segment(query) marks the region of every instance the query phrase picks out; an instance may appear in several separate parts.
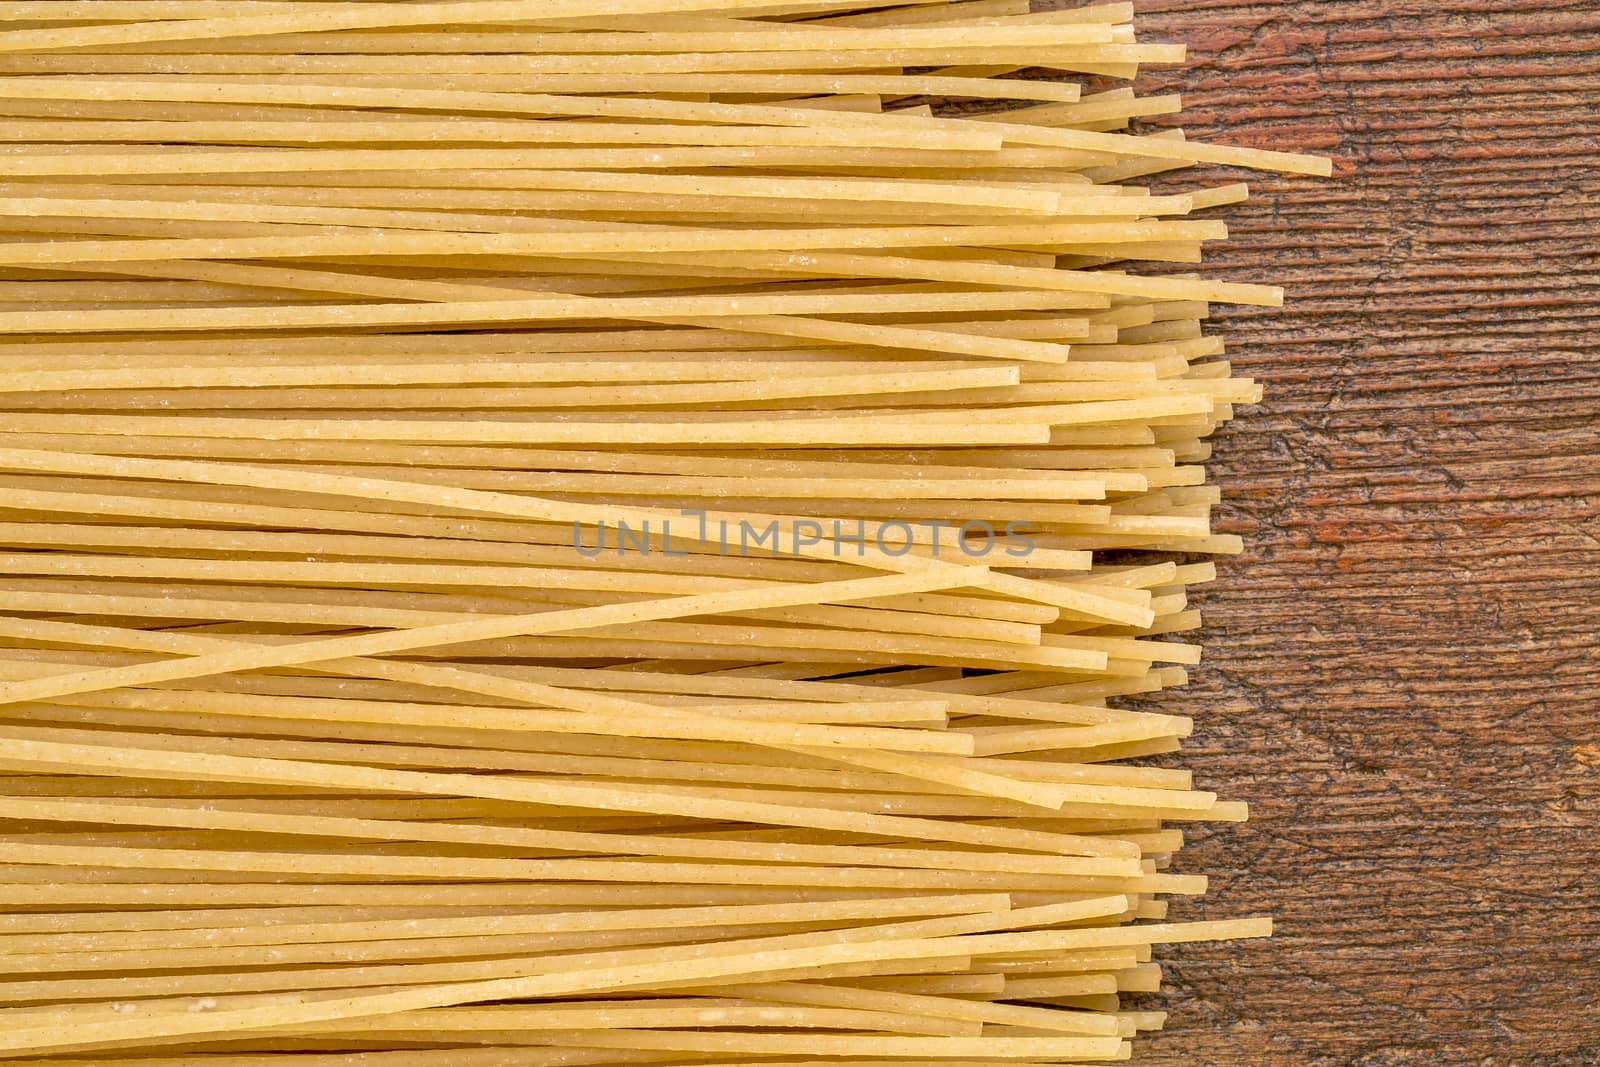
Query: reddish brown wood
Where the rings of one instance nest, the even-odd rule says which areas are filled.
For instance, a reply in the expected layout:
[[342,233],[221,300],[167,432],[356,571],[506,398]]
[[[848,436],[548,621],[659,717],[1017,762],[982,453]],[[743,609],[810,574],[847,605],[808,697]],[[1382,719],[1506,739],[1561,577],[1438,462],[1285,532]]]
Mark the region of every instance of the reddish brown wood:
[[1253,803],[1250,824],[1197,833],[1180,866],[1213,873],[1213,894],[1202,903],[1175,903],[1176,917],[1276,914],[1280,933],[1270,942],[1171,950],[1170,1030],[1143,1044],[1148,1065],[1576,1065],[1600,1063],[1600,832],[1600,691],[1596,647],[1600,624],[1600,299],[1600,6],[1592,0],[1283,0],[1145,0],[1138,5],[1146,36],[1190,43],[1187,68],[1141,78],[1140,91],[1181,90],[1191,136],[1336,155],[1336,181],[1252,179],[1257,197],[1227,215],[1234,237],[1211,257],[1222,276],[1289,286],[1286,311],[1218,310],[1235,366],[1267,383],[1269,398],[1218,439],[1214,472],[1226,490],[1225,527],[1245,535],[1250,549],[1204,597],[1209,658],[1191,690],[1165,702],[1195,715],[1200,727],[1183,760],[1205,785]]

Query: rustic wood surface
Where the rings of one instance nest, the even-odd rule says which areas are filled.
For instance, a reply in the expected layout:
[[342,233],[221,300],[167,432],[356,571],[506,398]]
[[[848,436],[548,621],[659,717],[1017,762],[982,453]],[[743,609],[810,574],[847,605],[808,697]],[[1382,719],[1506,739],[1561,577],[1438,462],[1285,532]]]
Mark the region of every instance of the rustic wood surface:
[[1142,0],[1144,33],[1191,45],[1186,68],[1142,77],[1140,91],[1182,90],[1191,135],[1242,144],[1320,151],[1337,157],[1337,180],[1254,180],[1255,199],[1227,215],[1234,235],[1215,257],[1226,277],[1288,285],[1288,309],[1219,312],[1236,366],[1266,382],[1269,398],[1218,439],[1215,472],[1226,492],[1225,528],[1245,535],[1249,548],[1206,596],[1208,663],[1176,703],[1200,722],[1183,761],[1204,785],[1252,803],[1250,824],[1197,833],[1182,869],[1213,873],[1213,895],[1174,907],[1175,917],[1275,914],[1281,931],[1273,941],[1169,951],[1171,1022],[1140,1054],[1145,1065],[1600,1065],[1600,676],[1600,442],[1600,298],[1600,4],[1592,0],[1282,0]]

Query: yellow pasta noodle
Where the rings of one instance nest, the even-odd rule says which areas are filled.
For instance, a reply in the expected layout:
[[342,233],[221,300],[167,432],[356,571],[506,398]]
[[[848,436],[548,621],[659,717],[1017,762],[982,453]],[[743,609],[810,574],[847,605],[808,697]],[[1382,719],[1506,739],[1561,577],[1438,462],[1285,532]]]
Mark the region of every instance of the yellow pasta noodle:
[[1181,101],[1106,85],[1184,51],[1140,38],[1126,2],[1033,13],[1022,0],[939,0],[875,7],[852,0],[21,0],[0,33],[0,785],[0,1061],[143,1067],[432,1067],[1028,1065],[1121,1060],[1166,1017],[1119,999],[1161,990],[1160,944],[1266,936],[1268,920],[1168,921],[1207,881],[1183,853],[1185,824],[1241,822],[1246,807],[1147,757],[1180,750],[1193,711],[1150,703],[1200,661],[1198,589],[1243,540],[1211,517],[1210,435],[1263,394],[1226,361],[1213,304],[1281,305],[1280,288],[1207,277],[1201,264],[1245,185],[1186,175],[1197,164],[1324,176],[1325,159],[1198,142],[1169,127]]

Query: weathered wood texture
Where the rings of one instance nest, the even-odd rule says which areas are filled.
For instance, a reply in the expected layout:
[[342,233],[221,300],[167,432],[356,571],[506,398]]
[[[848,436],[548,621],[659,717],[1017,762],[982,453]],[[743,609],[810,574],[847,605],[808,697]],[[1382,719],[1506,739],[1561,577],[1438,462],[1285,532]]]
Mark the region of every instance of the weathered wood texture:
[[1468,2],[1147,0],[1139,4],[1145,34],[1191,45],[1186,68],[1142,77],[1140,91],[1182,90],[1185,128],[1199,138],[1336,155],[1337,180],[1257,181],[1211,271],[1290,287],[1286,311],[1222,310],[1216,318],[1237,366],[1265,381],[1269,398],[1218,439],[1215,473],[1226,491],[1225,528],[1244,534],[1250,547],[1206,596],[1208,662],[1176,704],[1201,724],[1183,759],[1203,784],[1253,804],[1251,824],[1197,834],[1181,868],[1213,873],[1213,896],[1173,907],[1175,917],[1275,914],[1281,931],[1273,941],[1169,951],[1172,1019],[1140,1052],[1146,1065],[1600,1065],[1600,657],[1600,354],[1594,343],[1600,320],[1600,5],[1593,0],[1472,0]]

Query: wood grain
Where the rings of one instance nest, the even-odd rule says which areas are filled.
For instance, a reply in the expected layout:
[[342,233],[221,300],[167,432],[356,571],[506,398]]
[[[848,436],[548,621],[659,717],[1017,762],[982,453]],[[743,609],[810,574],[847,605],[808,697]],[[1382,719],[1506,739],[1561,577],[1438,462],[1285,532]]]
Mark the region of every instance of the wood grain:
[[1600,1065],[1600,937],[1596,811],[1600,806],[1600,519],[1600,299],[1600,4],[1570,0],[1446,2],[1147,0],[1139,4],[1144,35],[1191,45],[1187,67],[1141,78],[1140,92],[1182,91],[1185,129],[1199,138],[1336,155],[1336,181],[1255,181],[1253,202],[1228,214],[1233,235],[1210,268],[1234,280],[1283,282],[1290,290],[1284,313],[1222,308],[1216,318],[1237,366],[1267,383],[1268,399],[1216,441],[1215,475],[1226,491],[1225,524],[1250,546],[1204,599],[1209,660],[1176,704],[1201,724],[1182,759],[1203,785],[1252,802],[1252,822],[1197,835],[1182,869],[1213,873],[1213,895],[1173,909],[1182,918],[1273,912],[1281,931],[1271,942],[1170,951],[1169,1031],[1142,1044],[1146,1065]]
[[1329,153],[1339,160],[1335,181],[1252,179],[1255,198],[1227,214],[1234,238],[1209,253],[1211,275],[1289,286],[1286,310],[1217,309],[1215,325],[1240,370],[1265,382],[1269,396],[1217,438],[1213,474],[1226,492],[1221,529],[1244,534],[1248,549],[1202,597],[1208,657],[1188,691],[1163,694],[1158,707],[1196,717],[1197,732],[1176,764],[1195,770],[1200,785],[1252,803],[1251,823],[1195,832],[1179,869],[1212,874],[1212,893],[1199,902],[1174,901],[1174,919],[1274,914],[1280,931],[1272,941],[1162,949],[1171,991],[1148,1002],[1171,1012],[1167,1031],[1138,1042],[1145,1067],[1577,1067],[1600,1064],[1600,761],[1600,297],[1600,0],[1138,0],[1144,36],[1190,44],[1188,64],[1142,77],[1140,92],[1182,91],[1190,135],[1220,142]]

